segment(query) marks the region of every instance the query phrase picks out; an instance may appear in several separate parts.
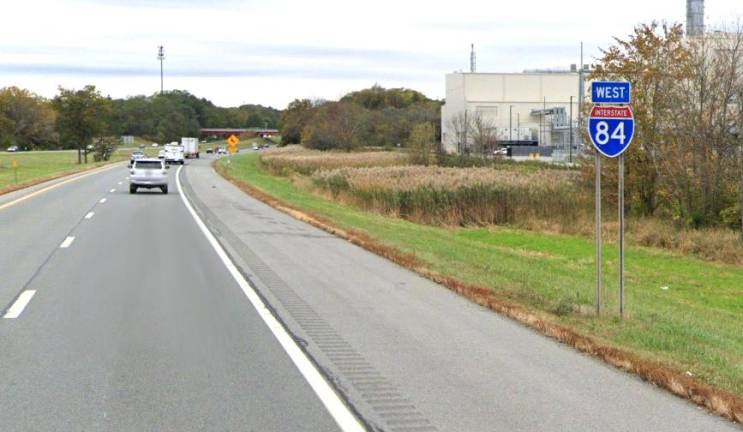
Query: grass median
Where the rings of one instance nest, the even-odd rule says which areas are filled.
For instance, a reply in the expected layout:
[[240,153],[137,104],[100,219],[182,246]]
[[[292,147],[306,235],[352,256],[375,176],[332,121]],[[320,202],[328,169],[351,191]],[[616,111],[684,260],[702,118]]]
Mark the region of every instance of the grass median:
[[675,371],[740,396],[743,391],[743,269],[736,266],[712,263],[651,248],[631,247],[626,252],[627,319],[621,322],[617,317],[617,253],[615,245],[608,245],[604,252],[604,277],[606,312],[600,319],[593,314],[595,285],[594,264],[594,244],[590,239],[566,235],[551,235],[501,227],[485,228],[445,228],[416,224],[402,219],[383,216],[334,202],[312,192],[309,182],[271,175],[262,169],[258,154],[245,154],[218,161],[220,170],[230,177],[246,183],[294,208],[329,221],[339,228],[362,233],[380,244],[410,255],[432,271],[464,283],[487,288],[500,297],[535,311],[547,320],[569,328],[605,343],[667,366]]
[[[95,167],[101,166],[109,162],[92,162],[92,155],[88,155],[89,164],[77,164],[77,152],[73,150],[63,150],[61,151],[36,151],[12,153],[0,153],[0,193],[63,175],[78,172]],[[130,155],[124,151],[116,151],[111,161],[125,160]],[[13,162],[15,161],[16,166],[14,169]]]

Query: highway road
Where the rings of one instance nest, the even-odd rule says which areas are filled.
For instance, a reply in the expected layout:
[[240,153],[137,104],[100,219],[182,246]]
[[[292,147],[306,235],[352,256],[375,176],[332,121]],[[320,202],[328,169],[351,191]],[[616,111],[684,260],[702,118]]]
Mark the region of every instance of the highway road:
[[129,195],[126,168],[121,165],[0,197],[0,348],[0,431],[348,431],[365,429],[383,431],[715,431],[738,430],[737,426],[454,295],[450,291],[355,246],[280,213],[251,198],[216,175],[204,159],[170,170],[170,195],[150,192]]

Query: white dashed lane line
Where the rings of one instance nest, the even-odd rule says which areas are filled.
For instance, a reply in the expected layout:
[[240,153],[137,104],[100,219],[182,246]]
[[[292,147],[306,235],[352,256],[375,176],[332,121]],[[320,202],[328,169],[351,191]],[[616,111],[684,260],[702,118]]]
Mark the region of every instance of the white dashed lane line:
[[32,298],[36,292],[35,290],[24,290],[18,297],[11,307],[7,311],[3,317],[5,319],[13,319],[17,318],[21,314]]
[[106,202],[107,199],[106,198],[102,198],[99,202],[100,204],[101,202],[101,204]]
[[114,189],[112,189],[108,192],[111,193],[112,193],[116,191],[115,187]]
[[85,219],[91,219],[93,217],[95,213],[92,211],[88,212],[85,216]]
[[74,236],[68,236],[62,243],[60,246],[60,248],[67,248],[74,242],[75,238]]

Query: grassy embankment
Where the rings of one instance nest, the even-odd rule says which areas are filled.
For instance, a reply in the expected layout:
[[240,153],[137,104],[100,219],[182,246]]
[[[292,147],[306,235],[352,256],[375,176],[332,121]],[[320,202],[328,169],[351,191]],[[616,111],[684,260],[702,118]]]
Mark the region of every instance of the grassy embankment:
[[[95,167],[101,166],[112,161],[126,160],[131,152],[122,149],[117,151],[109,162],[93,162],[93,155],[88,154],[88,164],[77,164],[77,152],[73,150],[53,151],[36,151],[12,153],[0,152],[0,193],[63,175],[78,172]],[[15,160],[18,168],[14,170],[12,164]]]
[[501,227],[479,228],[456,228],[429,226],[365,211],[327,199],[311,191],[311,181],[272,175],[262,168],[258,154],[246,154],[219,161],[220,167],[228,175],[244,182],[294,208],[328,221],[341,229],[362,233],[379,244],[414,256],[416,261],[432,271],[461,282],[489,289],[498,297],[536,311],[545,320],[577,331],[611,347],[623,349],[700,381],[743,397],[743,270],[737,266],[708,262],[657,249],[630,246],[626,255],[626,275],[628,320],[617,320],[617,250],[611,245],[605,249],[604,281],[607,314],[599,319],[593,315],[594,291],[594,245],[591,239],[579,236],[540,233]]

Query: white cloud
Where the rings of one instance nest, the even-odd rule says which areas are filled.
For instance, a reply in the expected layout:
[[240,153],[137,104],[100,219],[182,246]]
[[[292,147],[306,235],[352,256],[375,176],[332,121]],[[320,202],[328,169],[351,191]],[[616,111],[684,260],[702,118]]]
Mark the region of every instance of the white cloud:
[[[610,45],[612,36],[626,36],[636,24],[653,20],[684,22],[685,0],[644,1],[627,0],[618,7],[575,0],[499,2],[479,0],[462,0],[455,2],[381,0],[361,2],[334,0],[305,1],[173,0],[31,0],[4,5],[4,15],[10,16],[0,31],[0,85],[21,85],[46,96],[54,96],[57,85],[77,87],[90,83],[115,97],[153,93],[159,89],[159,66],[156,59],[156,45],[165,45],[165,87],[184,89],[222,105],[260,103],[283,107],[295,97],[337,98],[345,92],[378,83],[385,86],[404,86],[420,90],[432,97],[443,98],[445,72],[467,68],[469,43],[476,43],[479,71],[513,71],[541,67],[565,67],[578,62],[579,43],[584,40],[587,63],[599,54],[598,47]],[[716,25],[743,17],[743,4],[738,0],[707,0],[707,22]]]

